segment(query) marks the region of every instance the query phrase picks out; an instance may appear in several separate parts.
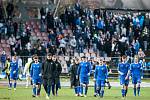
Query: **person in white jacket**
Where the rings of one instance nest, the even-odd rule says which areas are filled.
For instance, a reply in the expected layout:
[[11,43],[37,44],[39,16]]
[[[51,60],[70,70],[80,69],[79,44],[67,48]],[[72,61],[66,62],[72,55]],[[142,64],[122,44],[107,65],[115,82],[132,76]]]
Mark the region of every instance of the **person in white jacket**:
[[71,48],[73,51],[74,53],[75,51],[75,49],[77,45],[77,42],[74,35],[71,40],[70,38],[70,44]]
[[29,71],[30,69],[30,65],[32,62],[32,58],[28,58],[28,61],[25,65],[24,71],[23,75],[26,75],[26,88],[28,88],[30,81],[30,75]]

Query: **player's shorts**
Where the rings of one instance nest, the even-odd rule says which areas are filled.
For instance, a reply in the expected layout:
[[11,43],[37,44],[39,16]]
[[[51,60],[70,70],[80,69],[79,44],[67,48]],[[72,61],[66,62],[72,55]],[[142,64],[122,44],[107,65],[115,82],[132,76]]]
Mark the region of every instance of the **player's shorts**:
[[127,76],[120,76],[120,85],[123,85],[128,86],[129,84],[129,79],[125,80],[125,77]]
[[142,83],[141,82],[141,76],[137,75],[138,76],[133,75],[132,78],[132,84]]
[[42,83],[42,79],[40,78],[36,79],[32,79],[32,83],[37,85]]
[[104,87],[105,85],[105,80],[97,80],[96,83],[96,88]]
[[80,77],[80,84],[89,84],[89,77]]
[[10,75],[10,79],[17,80],[18,78],[18,72],[15,73],[11,72]]

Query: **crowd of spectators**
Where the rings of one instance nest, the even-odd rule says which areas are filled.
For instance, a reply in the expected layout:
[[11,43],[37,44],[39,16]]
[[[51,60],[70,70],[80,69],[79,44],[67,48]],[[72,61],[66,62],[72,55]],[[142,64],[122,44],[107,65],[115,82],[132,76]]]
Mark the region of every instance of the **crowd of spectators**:
[[116,57],[123,55],[128,55],[126,56],[132,57],[137,54],[138,54],[139,50],[148,51],[150,39],[149,40],[150,20],[150,14],[147,12],[141,12],[137,11],[133,12],[123,11],[116,11],[102,10],[96,9],[94,10],[86,8],[81,8],[80,4],[76,3],[74,7],[69,7],[65,9],[64,13],[59,16],[54,18],[51,12],[47,12],[47,16],[43,7],[41,10],[41,21],[42,25],[46,24],[47,26],[48,37],[51,44],[49,45],[53,46],[57,46],[55,47],[60,49],[59,50],[58,54],[61,54],[69,56],[73,56],[75,52],[79,53],[83,53],[86,51],[91,51],[95,52],[98,56],[107,57],[107,56]]
[[[47,53],[49,53],[61,56],[67,56],[71,57],[83,53],[95,53],[95,56],[108,57],[118,57],[122,55],[127,55],[128,57],[132,57],[137,54],[143,58],[145,56],[144,52],[149,50],[150,44],[150,38],[149,34],[150,30],[150,12],[139,12],[117,11],[101,10],[97,9],[93,10],[88,8],[83,8],[77,3],[73,6],[67,7],[63,13],[56,17],[54,17],[51,11],[46,12],[46,8],[42,7],[40,10],[41,16],[40,24],[41,23],[40,31],[47,33],[48,40],[42,40],[35,38],[31,36],[32,32],[31,27],[27,26],[23,21],[17,22],[13,21],[13,8],[14,10],[13,4],[9,3],[6,9],[7,11],[7,20],[4,20],[3,14],[0,14],[0,21],[1,19],[0,28],[0,37],[8,39],[8,42],[10,46],[11,56],[16,54],[21,57],[26,56],[31,56],[35,54],[39,56],[41,60]],[[0,5],[0,13],[3,13],[3,9]],[[25,58],[25,63],[27,60]]]

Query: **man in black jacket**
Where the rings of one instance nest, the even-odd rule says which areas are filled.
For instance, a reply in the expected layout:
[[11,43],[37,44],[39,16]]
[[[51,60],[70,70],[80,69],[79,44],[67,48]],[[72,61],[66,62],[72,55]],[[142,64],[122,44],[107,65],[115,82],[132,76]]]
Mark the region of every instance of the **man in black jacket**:
[[49,99],[51,89],[53,81],[55,76],[56,69],[56,65],[53,61],[52,58],[52,54],[48,54],[47,56],[47,60],[42,64],[42,72],[43,84],[46,94],[46,99]]
[[[56,66],[55,77],[54,82],[52,86],[52,91],[53,95],[56,95],[57,97],[58,93],[58,89],[62,88],[61,87],[60,82],[60,76],[62,69],[61,65],[58,61],[55,55],[54,54],[53,58],[52,58]],[[56,92],[55,90],[56,88]]]
[[79,83],[80,85],[79,81],[79,77],[77,77],[77,72],[79,64],[79,59],[75,58],[77,59],[73,59],[72,62],[69,72],[70,76],[71,86],[72,88],[74,85],[75,95],[76,96],[80,96],[80,88]]
[[50,12],[48,12],[47,15],[46,19],[47,17],[47,29],[48,33],[51,29],[54,29],[54,18],[52,13]]
[[11,18],[14,10],[14,6],[12,2],[9,2],[7,5],[6,9],[8,18],[9,20]]

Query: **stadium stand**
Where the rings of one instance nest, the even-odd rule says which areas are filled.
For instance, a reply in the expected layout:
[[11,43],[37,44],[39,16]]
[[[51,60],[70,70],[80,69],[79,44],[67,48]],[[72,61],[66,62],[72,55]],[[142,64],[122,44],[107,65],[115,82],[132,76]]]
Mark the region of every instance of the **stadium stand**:
[[[51,10],[44,13],[43,11],[44,15],[41,14],[40,19],[35,19],[29,18],[31,19],[24,21],[20,19],[17,23],[17,27],[15,27],[13,17],[11,14],[10,17],[12,18],[2,19],[2,23],[7,32],[2,36],[0,46],[0,51],[6,51],[6,55],[12,55],[15,53],[20,56],[30,56],[36,53],[39,56],[45,56],[49,52],[53,54],[56,54],[60,56],[83,56],[86,51],[86,56],[97,57],[95,56],[110,57],[119,57],[125,54],[130,57],[133,57],[136,53],[137,55],[139,50],[141,47],[146,56],[144,57],[150,57],[149,51],[150,43],[149,33],[150,27],[149,28],[150,20],[150,13],[146,10],[135,10],[131,9],[127,11],[127,9],[96,9],[98,5],[98,0],[84,0],[81,2],[87,2],[87,6],[90,6],[91,9],[86,8],[82,8],[81,6],[77,4],[66,8],[63,14],[59,15],[54,18]],[[70,42],[74,35],[75,39],[74,43],[76,44],[75,49],[72,48]],[[66,62],[63,62],[64,70],[63,68],[64,73],[67,73],[67,66]],[[116,67],[116,63],[120,60],[111,58],[114,62],[112,68]],[[14,44],[11,45],[10,40],[13,40],[12,33],[15,38]],[[17,30],[17,35],[16,37],[13,30]],[[32,45],[29,49],[27,45],[28,43]],[[116,69],[112,71],[116,74]],[[145,62],[149,62],[148,58]]]

